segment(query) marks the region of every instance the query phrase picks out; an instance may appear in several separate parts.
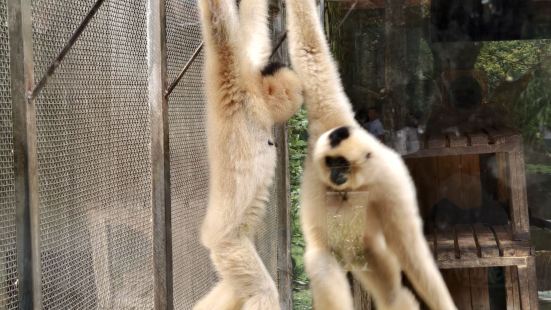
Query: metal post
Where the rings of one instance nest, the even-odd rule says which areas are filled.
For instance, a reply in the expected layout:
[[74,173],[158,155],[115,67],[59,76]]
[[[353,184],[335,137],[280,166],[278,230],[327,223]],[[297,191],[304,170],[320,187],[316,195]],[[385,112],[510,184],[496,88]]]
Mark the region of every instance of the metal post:
[[[291,249],[291,225],[290,182],[288,152],[287,133],[286,126],[283,124],[275,127],[275,136],[277,148],[277,162],[275,183],[276,191],[276,202],[278,210],[277,214],[278,218],[277,251],[277,282],[279,293],[281,309],[292,309],[292,272]],[[270,0],[270,11],[272,26],[272,34],[273,42],[275,46],[270,57],[283,63],[287,63],[289,59],[285,48],[280,48],[284,43],[286,37],[285,26],[285,11],[283,8],[283,0]]]
[[36,128],[35,103],[27,98],[33,87],[32,31],[31,18],[31,5],[29,0],[8,0],[8,8],[10,55],[11,85],[14,138],[15,184],[16,211],[18,287],[19,308],[26,309],[42,309],[41,292],[40,229],[39,218],[38,188]]
[[154,309],[173,309],[172,252],[171,227],[170,167],[168,116],[168,105],[164,93],[167,84],[166,59],[166,29],[165,0],[148,0],[147,21],[148,54],[149,98],[151,135],[152,192],[153,228],[154,304]]

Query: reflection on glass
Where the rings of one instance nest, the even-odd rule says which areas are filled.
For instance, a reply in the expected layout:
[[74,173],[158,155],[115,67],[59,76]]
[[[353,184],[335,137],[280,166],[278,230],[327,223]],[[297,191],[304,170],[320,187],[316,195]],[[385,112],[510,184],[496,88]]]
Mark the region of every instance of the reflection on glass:
[[[472,302],[469,306],[458,303],[459,309],[469,309],[475,305],[496,309],[505,309],[513,303],[535,306],[539,299],[540,309],[551,304],[551,19],[551,2],[540,0],[513,1],[507,0],[405,0],[391,1],[325,1],[324,20],[332,51],[337,60],[346,92],[354,106],[359,124],[378,138],[404,156],[417,188],[420,211],[424,218],[425,230],[429,243],[442,242],[442,251],[434,255],[441,267],[446,257],[457,261],[457,266],[447,265],[442,272],[455,297],[467,294]],[[524,259],[526,264],[503,264],[507,255]],[[337,215],[327,217],[335,225],[344,225],[341,221],[356,221]],[[495,263],[472,263],[486,257],[495,257]],[[515,280],[524,276],[529,286]],[[469,294],[477,290],[483,292],[482,296]],[[537,252],[529,252],[532,245]]]

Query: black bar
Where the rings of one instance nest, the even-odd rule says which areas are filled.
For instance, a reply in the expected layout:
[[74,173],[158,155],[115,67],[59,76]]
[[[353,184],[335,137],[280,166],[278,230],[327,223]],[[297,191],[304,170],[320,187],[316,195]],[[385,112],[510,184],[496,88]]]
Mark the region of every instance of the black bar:
[[173,82],[170,85],[166,91],[164,96],[167,98],[178,84],[185,74],[191,65],[197,57],[203,48],[205,42],[201,42],[195,50],[191,57],[185,65],[184,67]]
[[166,24],[165,0],[148,0],[147,36],[148,40],[148,61],[150,121],[151,131],[151,163],[152,177],[151,182],[152,200],[153,236],[154,291],[154,310],[173,309],[173,273],[172,250],[171,211],[170,170],[169,131],[167,98],[164,93],[167,79]]
[[281,46],[283,43],[287,38],[287,31],[285,31],[278,41],[277,45],[274,48],[271,53],[269,58],[272,58]]
[[19,310],[42,309],[41,292],[40,230],[40,219],[38,187],[36,130],[36,116],[34,102],[27,98],[33,84],[33,76],[31,6],[29,0],[8,0],[8,9],[10,56],[11,86],[14,141],[14,158],[16,217],[16,231],[18,288]]
[[355,1],[348,10],[344,17],[342,18],[337,27],[337,29],[341,29],[340,28],[352,12],[354,10],[358,3],[358,1]]
[[49,78],[54,74],[56,69],[60,65],[67,53],[68,53],[99,9],[105,0],[97,0],[93,7],[91,9],[76,30],[71,36],[68,41],[58,55],[50,65],[45,73],[37,84],[32,91],[30,95],[30,99],[34,100],[46,84]]

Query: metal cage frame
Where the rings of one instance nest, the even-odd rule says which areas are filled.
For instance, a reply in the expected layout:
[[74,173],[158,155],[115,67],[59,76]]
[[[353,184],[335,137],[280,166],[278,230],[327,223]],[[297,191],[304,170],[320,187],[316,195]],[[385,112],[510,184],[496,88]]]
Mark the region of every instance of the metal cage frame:
[[[32,0],[7,0],[10,59],[12,111],[13,117],[15,205],[16,215],[17,277],[17,295],[20,309],[42,309],[43,294],[42,290],[40,208],[37,143],[37,122],[36,99],[64,60],[103,4],[111,0],[96,0],[61,50],[51,62],[41,79],[35,79],[33,52]],[[167,66],[167,39],[166,10],[168,0],[147,0],[147,27],[147,74],[150,134],[149,146],[151,178],[149,187],[152,209],[152,231],[153,283],[154,287],[153,298],[154,309],[173,309],[174,305],[172,236],[171,167],[169,129],[169,102],[171,94],[195,59],[201,52],[202,44],[197,46],[191,57],[174,81],[168,81]],[[282,307],[291,309],[291,280],[289,187],[286,127],[276,127],[277,144],[281,146],[278,151],[278,169],[276,173],[276,197],[278,222],[277,253],[271,253],[277,256],[277,281],[280,291]],[[275,0],[270,4],[274,38],[280,37],[278,48],[283,41],[284,10],[280,0]],[[273,55],[280,59],[286,59],[286,54],[280,48]]]

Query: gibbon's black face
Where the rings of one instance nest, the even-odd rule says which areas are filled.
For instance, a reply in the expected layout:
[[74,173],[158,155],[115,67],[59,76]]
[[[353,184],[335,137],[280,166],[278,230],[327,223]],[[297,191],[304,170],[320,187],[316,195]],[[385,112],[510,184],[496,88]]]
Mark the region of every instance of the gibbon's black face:
[[349,161],[345,158],[341,156],[325,156],[325,164],[330,170],[329,178],[331,182],[337,185],[343,185],[347,180],[350,169],[350,165]]
[[345,126],[330,130],[320,136],[315,146],[313,159],[318,173],[324,183],[329,187],[337,191],[344,191],[355,190],[363,186],[367,185],[375,179],[374,175],[377,173],[377,160],[373,154],[377,149],[382,147],[378,141],[367,133],[363,129],[348,126]]

